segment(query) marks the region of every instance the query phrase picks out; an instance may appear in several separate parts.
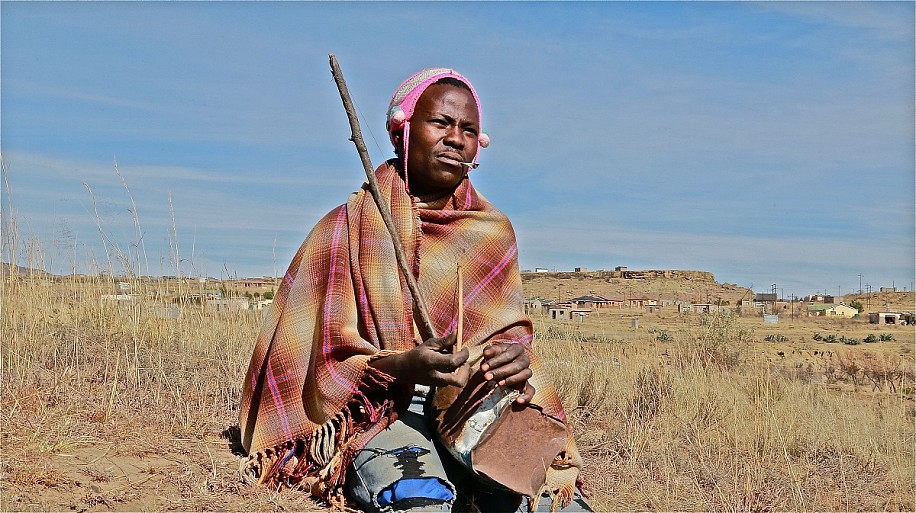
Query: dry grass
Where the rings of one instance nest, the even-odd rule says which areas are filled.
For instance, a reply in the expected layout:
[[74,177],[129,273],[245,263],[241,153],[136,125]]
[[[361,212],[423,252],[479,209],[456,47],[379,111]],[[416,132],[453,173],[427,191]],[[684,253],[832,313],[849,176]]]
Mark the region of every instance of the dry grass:
[[[910,510],[914,508],[914,426],[912,360],[897,363],[909,371],[903,387],[892,393],[851,386],[837,392],[834,386],[810,384],[808,375],[789,372],[755,356],[749,333],[737,327],[737,319],[717,316],[697,319],[669,343],[660,343],[645,336],[624,343],[585,341],[572,324],[564,338],[555,324],[539,326],[554,339],[540,342],[539,353],[554,371],[563,400],[569,407],[588,466],[586,475],[593,491],[593,504],[601,511],[646,509],[688,511],[752,510],[841,511]],[[867,352],[844,356],[866,366]]]
[[[618,339],[600,335],[601,326],[575,326],[537,321],[538,350],[555,377],[587,462],[586,477],[597,510],[913,510],[914,454],[912,357],[904,361],[859,350],[841,356],[863,369],[872,357],[886,367],[904,366],[898,387],[875,389],[861,371],[859,387],[835,365],[831,380],[812,385],[811,374],[796,372],[759,357],[757,335],[732,318],[691,316],[666,326],[671,340],[659,341],[658,330],[641,329]],[[257,312],[211,314],[194,305],[182,305],[176,319],[168,314],[173,305],[155,283],[133,281],[142,298],[127,308],[98,300],[115,286],[109,278],[50,281],[15,277],[4,283],[2,295],[2,501],[2,510],[315,510],[319,506],[296,493],[278,493],[241,484],[236,473],[238,460],[223,432],[236,424],[240,384],[261,318]],[[824,374],[827,363],[812,373]]]
[[172,318],[176,305],[161,299],[154,285],[135,280],[133,286],[142,293],[139,300],[126,307],[100,301],[101,294],[110,294],[116,285],[106,277],[55,281],[14,277],[4,284],[2,296],[2,450],[2,510],[245,510],[316,509],[315,504],[298,494],[282,494],[241,484],[237,473],[238,461],[223,433],[237,422],[240,383],[260,321],[259,313],[212,314],[195,305],[181,305],[179,317]]

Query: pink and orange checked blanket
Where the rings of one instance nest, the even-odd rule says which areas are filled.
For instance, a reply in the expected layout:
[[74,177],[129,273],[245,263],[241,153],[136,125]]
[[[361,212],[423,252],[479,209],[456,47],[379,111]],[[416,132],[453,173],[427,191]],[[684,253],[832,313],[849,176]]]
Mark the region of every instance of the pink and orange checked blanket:
[[[397,412],[408,405],[411,390],[369,365],[371,360],[416,347],[412,298],[397,265],[392,241],[366,185],[341,206],[327,214],[309,234],[292,261],[259,334],[243,385],[240,418],[243,445],[250,454],[242,469],[261,483],[303,489],[339,508],[346,508],[342,490],[347,467],[356,451],[397,417]],[[426,202],[410,196],[391,161],[376,169],[377,180],[390,208],[436,331],[442,336],[457,329],[457,297],[464,300],[464,345],[472,347],[498,342],[524,343],[530,353],[536,394],[532,402],[554,417],[566,419],[559,399],[530,349],[534,332],[524,312],[514,233],[508,219],[464,180],[450,196]],[[570,435],[568,447],[555,461],[547,480],[552,489],[570,497],[582,462]],[[463,266],[463,291],[457,292],[456,264]]]

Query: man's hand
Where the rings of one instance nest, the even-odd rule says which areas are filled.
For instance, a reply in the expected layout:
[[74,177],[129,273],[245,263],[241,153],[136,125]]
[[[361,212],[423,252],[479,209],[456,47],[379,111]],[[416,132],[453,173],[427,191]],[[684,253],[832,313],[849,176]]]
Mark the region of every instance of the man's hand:
[[487,347],[483,352],[484,359],[481,365],[481,371],[485,373],[484,378],[499,385],[517,389],[521,394],[514,402],[522,404],[529,403],[535,392],[534,387],[527,382],[533,374],[530,368],[530,359],[521,344],[499,343]]
[[455,354],[451,354],[451,348],[456,342],[456,334],[453,332],[446,337],[429,339],[409,351],[389,356],[373,361],[370,365],[390,375],[400,382],[405,383],[438,386],[448,385],[461,387],[466,384],[470,373],[466,363],[470,354],[466,348]]

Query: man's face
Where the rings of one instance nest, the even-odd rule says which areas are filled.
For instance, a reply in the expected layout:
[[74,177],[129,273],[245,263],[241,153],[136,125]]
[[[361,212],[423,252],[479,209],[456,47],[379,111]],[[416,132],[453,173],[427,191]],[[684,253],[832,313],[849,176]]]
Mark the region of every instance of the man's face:
[[446,194],[456,188],[467,172],[467,167],[460,164],[472,162],[478,149],[479,119],[476,103],[471,92],[451,85],[435,84],[428,87],[419,98],[410,122],[407,170],[410,192],[416,196],[435,194]]

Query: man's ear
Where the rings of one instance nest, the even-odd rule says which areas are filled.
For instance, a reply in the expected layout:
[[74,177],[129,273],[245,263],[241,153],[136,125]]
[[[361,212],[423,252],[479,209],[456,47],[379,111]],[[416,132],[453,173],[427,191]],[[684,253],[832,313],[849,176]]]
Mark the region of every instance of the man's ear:
[[393,137],[396,155],[401,156],[403,153],[403,130],[400,130],[392,133]]

